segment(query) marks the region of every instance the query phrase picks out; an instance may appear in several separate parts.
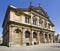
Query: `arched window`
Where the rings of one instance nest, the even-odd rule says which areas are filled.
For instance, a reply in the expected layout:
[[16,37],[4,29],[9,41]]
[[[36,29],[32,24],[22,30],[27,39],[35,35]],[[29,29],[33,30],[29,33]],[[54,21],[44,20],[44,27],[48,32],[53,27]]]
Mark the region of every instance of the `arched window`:
[[17,39],[20,38],[21,34],[21,30],[19,29],[15,29],[14,34],[15,37],[13,37]]
[[15,29],[15,33],[18,33],[22,31],[19,29]]
[[45,38],[47,38],[47,34],[45,34]]
[[33,38],[37,38],[37,36],[36,32],[33,32]]
[[43,31],[40,31],[40,36],[43,36]]
[[30,33],[31,32],[27,31],[25,33],[25,38],[30,38]]

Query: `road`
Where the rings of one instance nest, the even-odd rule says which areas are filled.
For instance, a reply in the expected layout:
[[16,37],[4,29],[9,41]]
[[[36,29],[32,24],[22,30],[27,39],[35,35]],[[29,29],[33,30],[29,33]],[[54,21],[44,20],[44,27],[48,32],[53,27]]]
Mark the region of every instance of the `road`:
[[48,44],[49,43],[45,44],[36,45],[28,46],[14,46],[10,47],[2,46],[0,44],[0,51],[60,51],[60,43],[54,43]]

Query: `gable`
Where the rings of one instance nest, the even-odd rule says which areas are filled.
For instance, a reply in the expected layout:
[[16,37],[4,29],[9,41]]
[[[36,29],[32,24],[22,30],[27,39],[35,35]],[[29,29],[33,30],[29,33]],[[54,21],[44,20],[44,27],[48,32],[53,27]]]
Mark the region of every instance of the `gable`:
[[46,12],[41,8],[36,7],[35,9],[35,7],[31,7],[30,10],[40,15],[46,17],[44,18],[49,18]]

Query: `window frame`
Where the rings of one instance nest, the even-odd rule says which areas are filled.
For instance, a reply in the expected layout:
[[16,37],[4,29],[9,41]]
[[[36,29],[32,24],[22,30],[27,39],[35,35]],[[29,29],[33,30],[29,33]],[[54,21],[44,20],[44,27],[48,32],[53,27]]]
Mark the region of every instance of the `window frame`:
[[33,25],[37,25],[37,18],[35,17],[33,17]]
[[30,32],[26,31],[25,34],[25,38],[30,38]]
[[33,38],[37,38],[37,35],[34,31],[33,34]]
[[26,15],[25,19],[25,23],[30,23],[30,17],[27,17]]
[[50,24],[48,24],[48,29],[50,29]]
[[41,19],[39,19],[39,26],[43,26],[43,20]]
[[44,27],[47,28],[47,22],[45,20]]

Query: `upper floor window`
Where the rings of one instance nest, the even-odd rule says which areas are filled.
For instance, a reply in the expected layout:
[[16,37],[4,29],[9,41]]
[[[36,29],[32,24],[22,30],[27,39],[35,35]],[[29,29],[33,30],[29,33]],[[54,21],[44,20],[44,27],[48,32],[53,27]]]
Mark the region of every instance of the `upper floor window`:
[[29,17],[25,17],[25,23],[30,23],[30,18]]
[[50,29],[50,24],[48,24],[48,29]]
[[41,19],[39,19],[39,26],[43,26],[43,20]]
[[44,27],[47,28],[47,22],[45,20]]
[[37,19],[35,18],[33,18],[33,25],[36,25],[37,23]]

